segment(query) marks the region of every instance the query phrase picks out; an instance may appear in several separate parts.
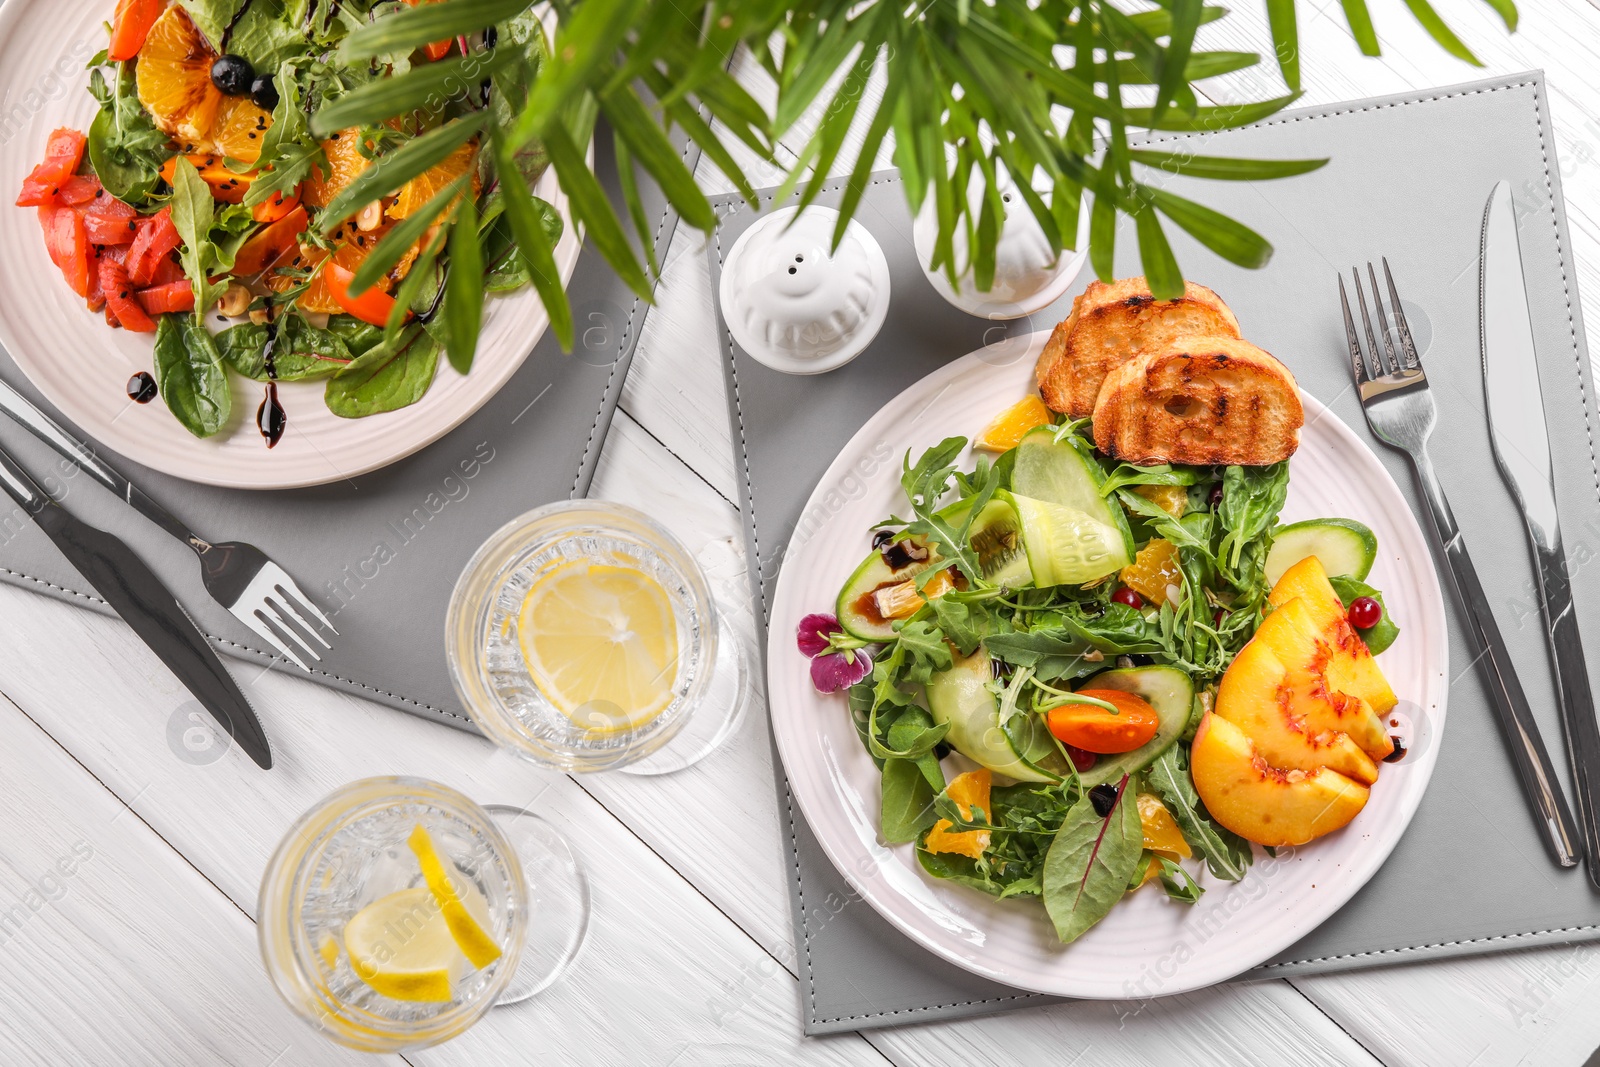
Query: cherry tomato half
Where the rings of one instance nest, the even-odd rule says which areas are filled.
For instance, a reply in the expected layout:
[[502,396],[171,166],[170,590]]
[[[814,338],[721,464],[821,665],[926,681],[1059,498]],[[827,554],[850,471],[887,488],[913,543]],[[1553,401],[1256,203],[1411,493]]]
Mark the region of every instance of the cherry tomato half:
[[1064,744],[1097,754],[1114,754],[1133,751],[1154,738],[1160,726],[1159,716],[1149,703],[1137,695],[1117,690],[1079,690],[1079,695],[1099,699],[1118,708],[1115,714],[1093,704],[1069,704],[1054,708],[1048,712],[1047,725],[1051,733]]

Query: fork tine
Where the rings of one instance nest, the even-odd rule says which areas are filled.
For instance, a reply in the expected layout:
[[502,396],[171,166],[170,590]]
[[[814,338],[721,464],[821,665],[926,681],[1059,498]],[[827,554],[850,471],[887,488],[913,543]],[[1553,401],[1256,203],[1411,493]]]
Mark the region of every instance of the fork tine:
[[1383,355],[1375,336],[1358,268],[1352,268],[1365,334],[1372,361],[1380,376],[1392,373],[1392,369],[1384,362]]
[[1396,353],[1393,342],[1390,321],[1381,297],[1381,293],[1372,264],[1368,261],[1367,266],[1371,285],[1373,292],[1374,306],[1388,363],[1397,372],[1402,369],[1402,363]]
[[1385,276],[1391,299],[1395,321],[1405,359],[1405,369],[1420,369],[1420,358],[1415,347],[1386,257],[1381,257],[1385,270]]
[[247,615],[242,614],[238,616],[271,647],[287,659],[309,673],[311,669],[296,652],[293,645],[288,642],[266,623],[265,616],[258,610]]
[[1361,347],[1359,336],[1356,331],[1341,272],[1338,279],[1345,329],[1353,373],[1358,386],[1366,383],[1372,376]]
[[314,626],[309,623],[300,611],[299,607],[282,586],[277,586],[279,610],[297,623],[305,631],[325,648],[332,648],[329,643]]
[[269,567],[273,572],[272,583],[282,593],[293,598],[323,626],[335,635],[340,634],[328,618],[282,569],[273,564]]
[[300,621],[295,613],[273,598],[267,598],[261,606],[267,613],[269,623],[275,624],[300,645],[303,650],[314,659],[321,659],[315,647],[296,628],[296,623]]

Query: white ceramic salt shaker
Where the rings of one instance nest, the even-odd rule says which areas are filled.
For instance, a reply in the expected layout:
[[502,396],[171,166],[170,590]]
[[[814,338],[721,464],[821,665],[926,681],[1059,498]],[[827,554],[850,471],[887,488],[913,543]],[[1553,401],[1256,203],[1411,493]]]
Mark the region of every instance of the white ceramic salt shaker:
[[[932,196],[928,198],[914,223],[913,238],[918,260],[931,284],[948,303],[969,314],[987,319],[1012,320],[1038,312],[1063,296],[1075,281],[1087,259],[1089,216],[1086,204],[1080,205],[1075,251],[1063,251],[1058,257],[1051,249],[1041,226],[1001,165],[996,167],[1005,219],[997,242],[994,281],[989,292],[978,291],[973,281],[969,247],[964,227],[958,227],[952,241],[961,286],[952,287],[944,270],[928,270],[939,231]],[[969,194],[974,219],[981,206],[981,177],[975,170]],[[1049,204],[1049,192],[1041,192],[1040,197]]]
[[890,292],[889,266],[880,246],[867,230],[852,220],[838,249],[830,252],[838,211],[810,205],[797,219],[795,207],[775,210],[744,232],[729,251],[720,278],[719,297],[725,321],[738,344],[755,359],[774,370],[794,374],[818,374],[843,366],[867,347],[885,322]]

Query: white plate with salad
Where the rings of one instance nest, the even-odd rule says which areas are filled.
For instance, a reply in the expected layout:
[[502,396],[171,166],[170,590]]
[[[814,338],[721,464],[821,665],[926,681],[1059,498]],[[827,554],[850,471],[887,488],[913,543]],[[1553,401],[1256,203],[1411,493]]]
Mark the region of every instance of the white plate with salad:
[[[450,260],[449,217],[421,236],[402,229],[407,219],[447,205],[446,185],[468,175],[489,257],[503,251],[494,178],[473,138],[416,180],[337,222],[338,199],[370,162],[446,125],[471,119],[482,99],[458,95],[404,120],[325,132],[311,127],[317,107],[402,67],[339,61],[336,48],[351,29],[403,5],[261,0],[13,0],[0,9],[0,100],[4,100],[0,280],[8,299],[0,320],[0,341],[32,383],[90,438],[140,463],[193,481],[243,488],[286,488],[331,482],[373,470],[422,448],[460,424],[505,386],[549,325],[542,302],[516,273],[517,255],[486,262],[481,333],[467,373],[458,372],[439,332],[435,295]],[[580,243],[552,169],[531,182],[537,209],[561,229],[553,254],[563,286],[576,265]],[[475,34],[419,49],[406,60],[411,68],[471,61],[495,43]],[[398,229],[415,243],[363,293],[353,279],[362,258]],[[535,56],[554,23],[546,8],[500,27],[499,51],[522,47]],[[29,177],[59,154],[68,180],[28,192]],[[398,303],[403,320],[380,339],[388,312]],[[277,353],[269,376],[264,356],[270,327]],[[208,278],[196,318],[194,275]],[[275,182],[273,174],[296,167],[292,182]],[[293,123],[284,123],[296,99],[304,105]],[[495,68],[497,93],[511,67]],[[422,286],[405,287],[412,266]],[[375,137],[358,146],[357,128]]]
[[[1035,391],[1034,366],[1048,333],[968,354],[911,386],[869,421],[842,449],[803,510],[771,603],[768,672],[771,720],[789,784],[804,816],[837,869],[879,913],[918,944],[975,973],[1026,990],[1080,998],[1121,999],[1174,994],[1224,981],[1282,953],[1344,904],[1377,870],[1404,833],[1431,775],[1445,718],[1447,629],[1428,544],[1385,468],[1336,416],[1306,394],[1298,447],[1286,468],[1117,464],[1095,449],[1089,423],[1047,411]],[[968,445],[987,433],[991,451]]]

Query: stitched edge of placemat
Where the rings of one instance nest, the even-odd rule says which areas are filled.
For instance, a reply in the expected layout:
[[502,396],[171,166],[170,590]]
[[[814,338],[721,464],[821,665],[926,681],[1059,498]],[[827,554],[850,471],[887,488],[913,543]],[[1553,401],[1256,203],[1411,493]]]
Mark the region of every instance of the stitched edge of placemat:
[[[579,456],[570,498],[586,496],[600,458],[594,446],[597,439],[603,440],[612,420],[605,415],[608,405],[614,415],[616,404],[612,399],[620,375],[624,378],[632,362],[635,346],[631,344],[634,321],[644,300],[635,293],[626,324],[619,339],[617,359],[612,362],[585,445]],[[476,732],[476,728],[469,716],[313,666],[306,673],[339,683],[341,688],[353,688],[428,712],[450,721],[445,724]],[[284,660],[282,656],[202,630],[204,637],[236,658],[253,658],[272,665]],[[0,567],[0,573],[36,584],[54,592],[94,603],[111,612],[111,606],[102,598],[10,568]],[[663,209],[652,239],[659,256],[661,236],[674,212],[669,202]],[[681,158],[686,161],[695,143],[691,139],[685,143]]]
[[[1600,496],[1600,463],[1596,457],[1567,261],[1568,254],[1557,209],[1559,177],[1551,174],[1542,71],[1507,77],[1522,79],[1496,84],[1451,88],[1357,106],[1331,105],[1252,124],[1237,129],[1252,129],[1435,102],[1477,95],[1531,88],[1535,123],[1538,132],[1552,227],[1555,233],[1572,346],[1598,500]],[[794,874],[805,963],[810,1022],[824,1025],[1023,1000],[1057,1000],[1049,994],[1027,992],[1006,996],[831,1018],[818,1018],[815,1011],[815,987],[811,978],[810,937],[804,904],[804,880],[800,870],[791,791],[779,760],[774,766],[782,777],[792,867]],[[1600,931],[1600,925],[1593,924],[1441,942],[1262,964],[1243,973],[1240,978],[1277,969],[1386,956],[1419,954],[1436,950]],[[768,620],[755,515],[755,504],[731,332],[723,329],[733,407],[737,424],[747,512],[746,521],[754,555],[751,572],[765,630]],[[1209,132],[1192,132],[1142,139],[1140,143],[1155,144],[1212,136]],[[719,223],[749,206],[737,200],[717,207]],[[848,184],[848,178],[835,178],[823,184],[822,191],[834,192]],[[721,225],[712,237],[720,271],[722,262]],[[900,182],[897,174],[869,179],[870,185]]]

